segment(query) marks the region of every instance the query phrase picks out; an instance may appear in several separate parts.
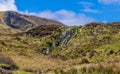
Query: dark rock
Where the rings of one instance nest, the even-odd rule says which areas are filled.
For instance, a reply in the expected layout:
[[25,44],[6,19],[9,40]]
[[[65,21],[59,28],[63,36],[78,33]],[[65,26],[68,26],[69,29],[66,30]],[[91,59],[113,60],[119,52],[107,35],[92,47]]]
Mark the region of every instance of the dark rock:
[[13,74],[12,71],[13,70],[7,70],[0,67],[0,74]]

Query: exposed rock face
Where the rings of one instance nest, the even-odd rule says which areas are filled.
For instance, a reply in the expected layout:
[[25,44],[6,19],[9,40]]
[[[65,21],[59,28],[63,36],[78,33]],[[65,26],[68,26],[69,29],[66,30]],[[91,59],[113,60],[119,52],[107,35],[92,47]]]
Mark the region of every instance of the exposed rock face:
[[25,30],[29,28],[34,28],[36,25],[31,22],[27,20],[20,16],[22,16],[22,15],[15,12],[6,12],[5,16],[6,14],[5,19],[6,24],[13,28],[23,30]]
[[57,25],[65,25],[61,23],[60,22],[52,20],[46,18],[36,17],[37,16],[27,15],[21,14],[17,12],[11,11],[7,11],[5,12],[0,12],[0,27],[2,24],[2,29],[3,27],[7,29],[13,29],[11,30],[15,29],[16,30],[17,29],[19,31],[25,31],[31,29],[32,29],[41,25],[54,25],[52,24]]
[[[0,68],[11,70],[15,68],[17,68],[17,67],[13,61],[12,62],[11,58],[7,57],[1,53],[0,54]],[[2,64],[4,65],[1,65]]]

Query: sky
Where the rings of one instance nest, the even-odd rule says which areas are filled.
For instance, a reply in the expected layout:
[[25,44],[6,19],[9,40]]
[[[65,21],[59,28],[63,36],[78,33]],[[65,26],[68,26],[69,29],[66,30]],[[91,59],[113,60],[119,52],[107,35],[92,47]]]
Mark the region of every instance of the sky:
[[33,15],[37,16],[51,19],[59,21],[65,24],[70,26],[75,25],[84,25],[88,23],[95,22],[102,22],[106,23],[113,22],[120,22],[120,0],[0,0],[0,11],[6,11],[10,10],[19,12],[25,14],[29,15]]

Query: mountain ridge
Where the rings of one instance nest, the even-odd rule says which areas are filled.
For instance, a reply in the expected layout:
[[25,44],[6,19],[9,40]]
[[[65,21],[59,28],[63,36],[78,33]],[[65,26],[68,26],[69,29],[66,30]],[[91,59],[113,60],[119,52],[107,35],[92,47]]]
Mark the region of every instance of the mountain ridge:
[[0,24],[1,28],[2,28],[2,27],[6,29],[6,30],[11,29],[12,30],[16,30],[16,32],[22,31],[26,31],[30,29],[32,29],[41,25],[57,25],[66,26],[60,22],[53,20],[45,18],[35,16],[22,14],[14,11],[2,11],[4,12],[0,12],[0,22],[1,26]]

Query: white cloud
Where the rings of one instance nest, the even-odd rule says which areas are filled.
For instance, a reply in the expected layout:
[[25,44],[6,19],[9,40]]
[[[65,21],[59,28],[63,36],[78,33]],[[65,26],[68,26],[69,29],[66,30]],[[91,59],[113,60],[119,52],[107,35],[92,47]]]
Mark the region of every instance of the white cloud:
[[91,2],[79,2],[77,3],[83,6],[83,10],[80,11],[86,12],[95,13],[99,13],[101,11],[94,9],[90,8],[96,5],[95,4]]
[[78,4],[82,5],[84,7],[90,7],[94,6],[94,4],[90,2],[78,2]]
[[83,9],[84,12],[96,13],[100,13],[100,11],[95,9],[87,8]]
[[0,11],[5,11],[12,10],[17,11],[17,6],[15,4],[15,0],[0,0]]
[[[49,10],[46,10],[38,13],[34,12],[36,13],[32,12],[26,11],[25,12],[21,11],[18,10],[16,5],[15,4],[15,0],[0,0],[0,11],[5,11],[10,10],[17,11],[21,13],[27,14],[34,15],[42,17],[51,19],[59,21],[67,25],[82,25],[92,22],[96,21],[95,20],[95,19],[84,14],[80,13],[76,13],[72,11],[64,10],[60,10],[53,12]],[[86,3],[84,2],[81,4],[92,5],[91,3]]]
[[73,25],[84,25],[88,23],[96,21],[95,19],[84,14],[80,13],[78,13],[78,14],[72,11],[65,10],[61,10],[53,12],[48,10],[47,11],[43,11],[39,13],[30,13],[28,14],[33,14],[37,16],[43,17],[55,20],[57,20],[65,24],[70,26]]
[[97,0],[101,3],[106,4],[120,4],[120,0]]

